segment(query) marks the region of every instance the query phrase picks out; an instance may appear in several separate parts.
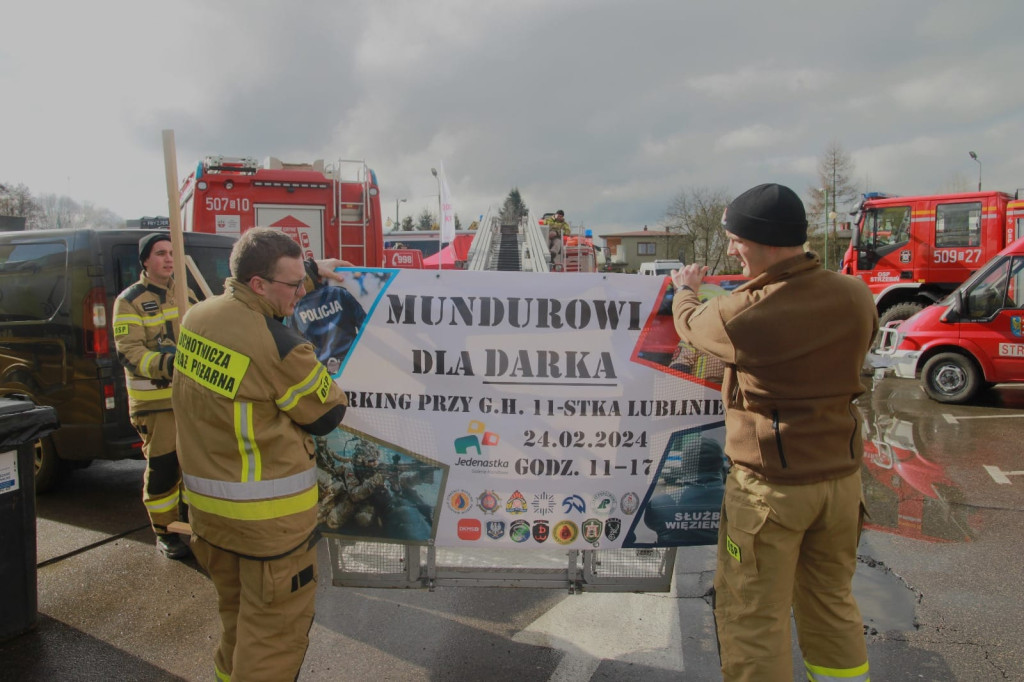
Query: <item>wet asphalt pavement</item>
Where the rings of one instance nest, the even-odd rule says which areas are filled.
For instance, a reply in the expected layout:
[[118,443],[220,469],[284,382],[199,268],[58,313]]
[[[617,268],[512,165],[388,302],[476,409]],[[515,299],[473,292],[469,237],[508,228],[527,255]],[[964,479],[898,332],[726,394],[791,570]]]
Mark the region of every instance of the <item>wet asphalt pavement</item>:
[[[1020,587],[1024,549],[1024,444],[1024,388],[998,387],[972,406],[945,406],[928,400],[914,381],[884,378],[860,401],[867,425],[864,489],[870,519],[862,538],[855,589],[864,617],[873,680],[1024,680],[1024,592]],[[672,592],[657,594],[567,594],[564,590],[439,587],[436,591],[339,588],[330,585],[330,561],[322,542],[317,616],[300,680],[623,680],[720,680],[709,596],[715,548],[680,549]],[[100,462],[72,474],[61,489],[37,499],[39,625],[32,631],[0,644],[0,680],[213,680],[210,655],[219,635],[214,589],[193,561],[172,562],[157,554],[140,500],[142,462]],[[794,680],[799,672],[799,653],[794,645]]]

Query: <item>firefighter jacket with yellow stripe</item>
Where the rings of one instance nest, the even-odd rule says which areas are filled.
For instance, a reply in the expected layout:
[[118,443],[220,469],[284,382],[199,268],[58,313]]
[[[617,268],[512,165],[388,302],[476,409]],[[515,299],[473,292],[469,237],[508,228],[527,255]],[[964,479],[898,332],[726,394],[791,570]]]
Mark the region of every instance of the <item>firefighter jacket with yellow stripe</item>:
[[[175,298],[174,279],[165,287],[153,283],[144,271],[137,282],[126,289],[116,298],[114,305],[113,330],[118,359],[125,368],[130,411],[133,416],[148,412],[171,410],[171,383],[173,371],[173,361],[179,324],[179,313]],[[196,296],[189,290],[188,298],[191,304],[196,302]]]
[[177,450],[189,499],[192,531],[216,547],[247,557],[268,558],[286,554],[310,539],[316,524],[318,497],[313,436],[326,436],[338,426],[346,410],[346,396],[317,359],[313,345],[282,322],[269,302],[232,277],[225,282],[225,293],[192,307],[182,322],[176,359],[173,404],[177,420]]

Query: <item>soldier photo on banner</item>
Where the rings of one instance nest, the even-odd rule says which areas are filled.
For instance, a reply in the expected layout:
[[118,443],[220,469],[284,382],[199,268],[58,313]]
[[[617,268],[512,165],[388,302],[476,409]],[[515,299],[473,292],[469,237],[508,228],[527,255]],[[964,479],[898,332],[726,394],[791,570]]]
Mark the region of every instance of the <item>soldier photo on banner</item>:
[[393,449],[367,436],[339,428],[327,437],[316,439],[317,476],[320,493],[318,528],[325,535],[368,537],[414,544],[425,543],[432,539],[445,479],[445,467]]

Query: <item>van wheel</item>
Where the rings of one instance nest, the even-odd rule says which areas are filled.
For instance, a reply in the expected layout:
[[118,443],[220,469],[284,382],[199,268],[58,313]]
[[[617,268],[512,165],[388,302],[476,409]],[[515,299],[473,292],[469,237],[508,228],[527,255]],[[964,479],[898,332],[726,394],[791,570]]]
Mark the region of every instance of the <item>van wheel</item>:
[[881,342],[882,335],[881,331],[888,323],[905,321],[925,308],[922,304],[914,302],[903,302],[891,306],[884,311],[879,317],[879,331],[874,340],[872,346],[872,350],[876,350]]
[[959,353],[948,352],[936,355],[927,361],[922,371],[922,379],[924,390],[930,397],[938,402],[955,404],[967,402],[974,397],[984,384],[984,379],[974,360]]
[[66,471],[66,463],[60,459],[50,437],[46,437],[35,442],[34,448],[35,460],[35,491],[40,494],[51,490],[59,481]]

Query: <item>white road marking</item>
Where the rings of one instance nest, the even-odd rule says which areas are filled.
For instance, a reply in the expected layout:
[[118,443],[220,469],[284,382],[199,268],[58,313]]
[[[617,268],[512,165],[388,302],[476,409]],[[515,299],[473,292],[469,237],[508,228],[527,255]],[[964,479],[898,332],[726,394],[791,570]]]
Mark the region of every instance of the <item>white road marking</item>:
[[958,417],[950,414],[943,414],[944,419],[951,424],[956,424],[960,421],[974,419],[991,419],[1014,418],[1024,418],[1024,414],[998,415],[988,415],[962,416]]
[[1024,471],[1001,471],[998,466],[983,465],[984,468],[990,475],[997,484],[1012,484],[1012,481],[1007,477],[1020,475],[1024,477]]
[[615,660],[680,672],[684,670],[681,629],[679,618],[679,605],[674,582],[668,594],[623,594],[585,593],[566,598],[513,637],[516,642],[557,649],[566,652],[548,682],[587,682],[603,660]]

